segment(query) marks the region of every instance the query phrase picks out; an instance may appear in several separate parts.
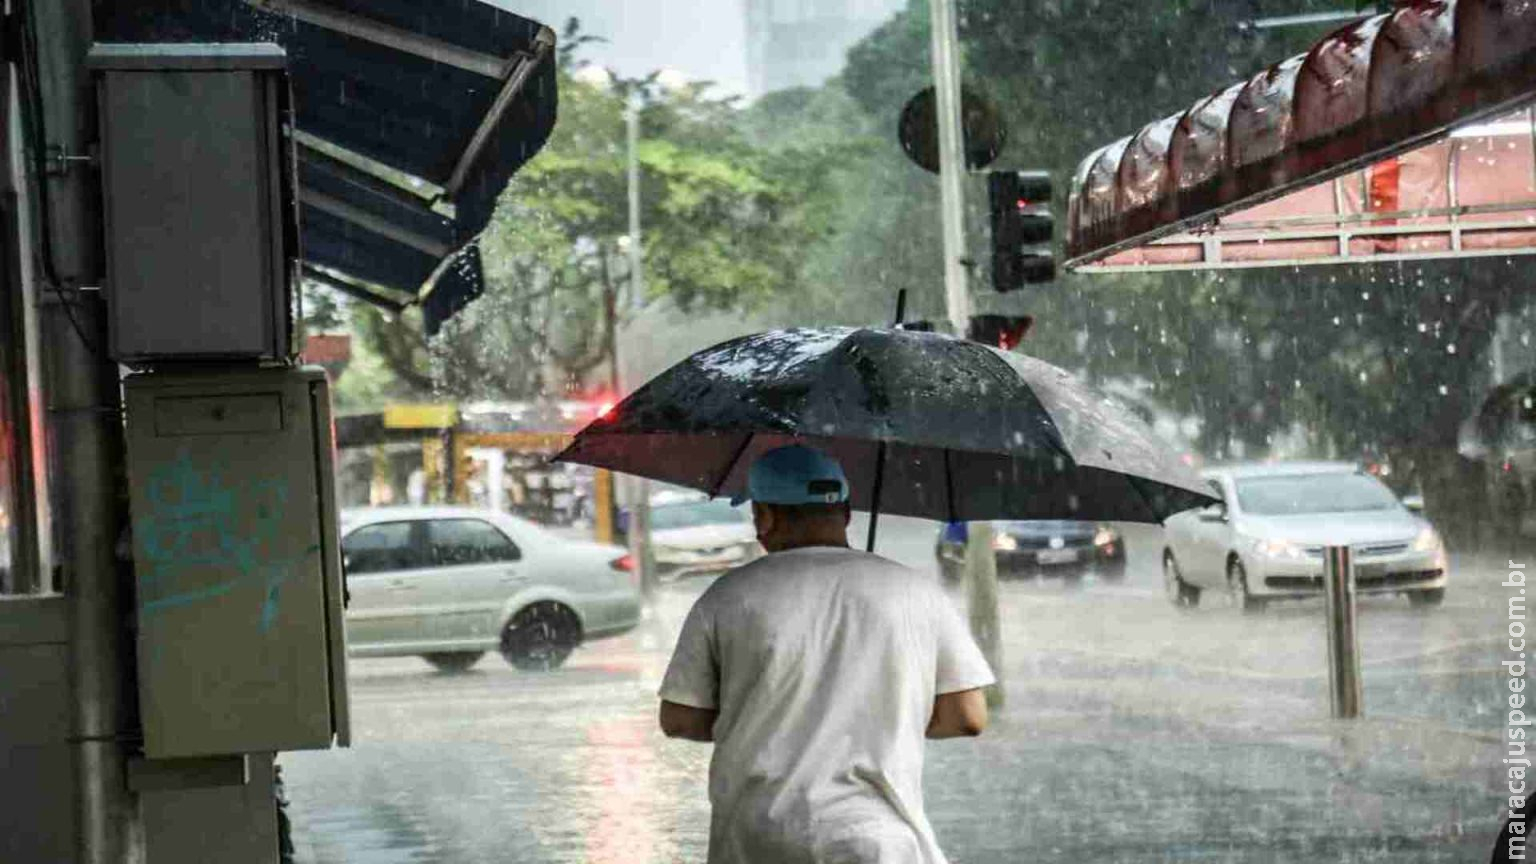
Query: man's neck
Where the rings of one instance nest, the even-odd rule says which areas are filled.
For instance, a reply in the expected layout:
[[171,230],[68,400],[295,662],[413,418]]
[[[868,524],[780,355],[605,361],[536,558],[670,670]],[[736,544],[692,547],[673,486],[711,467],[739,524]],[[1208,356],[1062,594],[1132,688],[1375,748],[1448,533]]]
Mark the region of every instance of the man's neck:
[[798,538],[782,545],[777,551],[789,551],[794,549],[818,547],[827,548],[850,548],[846,537],[826,536],[828,537],[812,537]]

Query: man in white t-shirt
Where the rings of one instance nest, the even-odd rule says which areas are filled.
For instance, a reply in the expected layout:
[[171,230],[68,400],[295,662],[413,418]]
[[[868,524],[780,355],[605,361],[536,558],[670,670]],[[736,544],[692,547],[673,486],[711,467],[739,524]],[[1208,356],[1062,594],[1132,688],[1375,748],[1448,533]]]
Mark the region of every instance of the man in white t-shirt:
[[934,579],[880,557],[847,548],[848,484],[839,464],[818,450],[796,446],[771,451],[752,464],[748,485],[759,540],[770,554],[718,578],[689,612],[660,690],[660,725],[666,736],[715,743],[708,781],[712,811],[708,863],[721,864],[945,864],[923,809],[921,783],[924,739],[980,735],[988,719],[982,689],[996,680],[964,624]]

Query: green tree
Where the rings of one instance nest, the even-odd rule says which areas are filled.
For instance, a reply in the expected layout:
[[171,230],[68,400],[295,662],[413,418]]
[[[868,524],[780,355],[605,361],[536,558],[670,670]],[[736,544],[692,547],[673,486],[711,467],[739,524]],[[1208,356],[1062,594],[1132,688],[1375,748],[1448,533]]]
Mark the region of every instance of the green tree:
[[713,98],[704,85],[663,88],[655,78],[607,83],[576,75],[568,62],[562,70],[562,115],[546,149],[515,178],[481,244],[487,265],[488,293],[448,327],[432,351],[438,355],[447,389],[515,381],[508,391],[573,388],[600,376],[610,359],[611,327],[636,301],[628,295],[628,156],[625,111],[631,99],[639,100],[641,186],[645,300],[665,299],[683,309],[749,309],[795,287],[800,271],[800,250],[818,234],[816,177],[829,158],[825,148],[764,149],[754,146],[736,126],[738,110],[730,101]]

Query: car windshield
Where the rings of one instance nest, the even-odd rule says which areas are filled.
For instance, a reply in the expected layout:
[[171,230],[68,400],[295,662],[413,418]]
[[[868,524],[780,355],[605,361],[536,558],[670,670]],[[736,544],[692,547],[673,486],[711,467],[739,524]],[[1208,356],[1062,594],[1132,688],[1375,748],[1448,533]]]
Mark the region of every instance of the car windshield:
[[1312,474],[1243,478],[1236,482],[1238,500],[1242,511],[1254,515],[1275,516],[1320,513],[1338,513],[1394,510],[1401,506],[1396,497],[1376,479],[1362,474],[1322,473]]
[[651,514],[652,530],[665,530],[698,527],[710,525],[734,525],[749,522],[749,515],[743,510],[732,506],[724,499],[676,504],[654,507]]

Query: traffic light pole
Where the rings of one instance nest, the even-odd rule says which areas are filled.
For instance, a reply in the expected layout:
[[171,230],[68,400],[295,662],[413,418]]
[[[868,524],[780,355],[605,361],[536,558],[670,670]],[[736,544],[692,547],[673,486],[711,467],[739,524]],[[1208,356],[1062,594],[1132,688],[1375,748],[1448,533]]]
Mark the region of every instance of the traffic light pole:
[[[964,337],[969,326],[970,304],[965,266],[964,197],[965,170],[962,129],[959,42],[954,0],[931,0],[932,57],[938,121],[946,310],[954,333]],[[971,631],[999,681],[987,690],[988,704],[1000,707],[1004,699],[995,556],[990,523],[977,523],[967,532],[966,577]]]
[[964,187],[965,171],[962,126],[960,73],[957,25],[953,0],[932,0],[932,57],[938,119],[942,224],[946,309],[954,333],[964,335],[970,312],[970,305],[964,261],[966,254],[964,223]]

